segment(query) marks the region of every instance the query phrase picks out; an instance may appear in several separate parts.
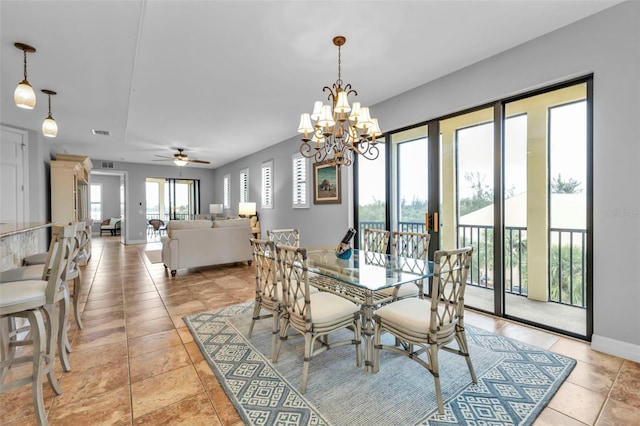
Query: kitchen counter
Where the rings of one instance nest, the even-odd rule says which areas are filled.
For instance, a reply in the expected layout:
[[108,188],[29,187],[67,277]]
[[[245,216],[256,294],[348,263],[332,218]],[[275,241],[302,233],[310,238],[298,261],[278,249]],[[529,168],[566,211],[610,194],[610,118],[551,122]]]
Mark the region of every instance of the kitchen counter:
[[33,254],[46,250],[46,246],[40,243],[48,238],[47,228],[54,225],[50,222],[5,222],[0,224],[0,271],[3,271],[21,266],[24,258]]

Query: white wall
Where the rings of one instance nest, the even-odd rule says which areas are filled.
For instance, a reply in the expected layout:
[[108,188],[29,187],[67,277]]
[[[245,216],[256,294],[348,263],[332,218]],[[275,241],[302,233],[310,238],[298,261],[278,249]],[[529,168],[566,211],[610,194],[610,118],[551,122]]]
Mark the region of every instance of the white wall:
[[[385,131],[397,129],[509,96],[588,74],[594,73],[594,203],[593,208],[594,234],[594,333],[592,345],[594,349],[640,361],[640,189],[640,27],[640,2],[629,1],[590,17],[376,105],[372,109]],[[260,185],[260,166],[263,160],[274,159],[275,209],[260,211],[262,229],[296,226],[302,229],[301,243],[307,245],[336,243],[346,228],[351,207],[346,201],[347,187],[343,193],[342,205],[323,205],[300,211],[291,209],[291,154],[298,149],[300,141],[296,136],[277,145],[215,170],[215,202],[222,202],[222,180],[225,173],[232,173],[232,206],[237,210],[239,169],[249,166],[250,170],[250,199],[259,203]],[[292,131],[296,124],[292,117]]]

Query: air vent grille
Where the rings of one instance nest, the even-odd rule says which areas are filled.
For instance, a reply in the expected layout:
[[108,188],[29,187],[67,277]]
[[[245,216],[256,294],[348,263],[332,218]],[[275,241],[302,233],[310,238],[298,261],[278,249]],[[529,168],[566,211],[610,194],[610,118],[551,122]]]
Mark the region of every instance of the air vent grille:
[[104,169],[113,169],[114,167],[114,162],[110,161],[102,161],[101,163],[101,167]]
[[105,130],[99,130],[93,129],[92,132],[95,135],[110,136],[110,132]]

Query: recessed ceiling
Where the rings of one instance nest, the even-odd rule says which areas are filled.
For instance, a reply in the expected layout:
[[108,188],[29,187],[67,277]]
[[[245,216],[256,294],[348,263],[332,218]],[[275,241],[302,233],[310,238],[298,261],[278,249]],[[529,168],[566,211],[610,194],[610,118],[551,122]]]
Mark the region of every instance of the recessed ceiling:
[[[60,129],[57,138],[46,140],[53,152],[66,152],[104,160],[152,163],[155,154],[171,156],[177,147],[185,148],[190,157],[208,161],[212,164],[188,166],[214,168],[295,136],[300,112],[310,112],[314,101],[323,99],[322,87],[333,83],[337,77],[337,50],[331,40],[336,35],[345,35],[348,41],[342,49],[342,78],[358,90],[358,101],[372,106],[381,101],[610,7],[619,1],[183,1],[0,1],[1,39],[1,124],[39,132],[47,111],[46,97],[39,92],[44,87],[58,92],[52,99],[52,113]],[[28,55],[28,78],[39,96],[34,111],[22,110],[13,105],[12,92],[23,76],[22,52],[13,46],[14,41],[33,45],[38,51]],[[108,131],[110,136],[93,134],[93,129]]]

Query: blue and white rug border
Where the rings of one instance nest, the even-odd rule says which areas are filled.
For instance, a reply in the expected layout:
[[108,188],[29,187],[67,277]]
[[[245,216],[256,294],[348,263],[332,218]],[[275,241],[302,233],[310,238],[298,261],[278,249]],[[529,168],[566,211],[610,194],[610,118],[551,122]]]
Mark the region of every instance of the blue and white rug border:
[[[248,424],[254,424],[252,420],[247,414],[245,407],[241,404],[233,390],[229,385],[225,376],[210,356],[192,323],[190,319],[203,315],[219,316],[220,320],[225,326],[233,329],[238,336],[242,336],[243,342],[252,352],[252,357],[256,357],[270,367],[280,380],[288,386],[288,391],[303,403],[309,411],[309,415],[314,418],[314,424],[331,424],[295,387],[274,368],[270,360],[254,347],[227,319],[250,311],[253,306],[253,301],[229,306],[217,310],[188,315],[182,318],[194,337],[194,340],[216,376],[244,422]],[[557,378],[533,408],[520,421],[518,425],[531,424],[545,407],[571,372],[576,364],[575,360],[569,357],[561,355],[503,336],[475,327],[466,325],[473,329],[476,335],[490,335],[505,340],[518,347],[534,353],[538,351],[546,355],[550,355],[564,365],[563,370],[559,373]],[[459,415],[461,410],[459,406],[462,393],[467,392],[469,388],[462,388],[457,394],[452,396],[445,401],[445,415],[439,416],[436,411],[428,415],[419,425],[446,425],[459,424],[460,420],[454,411]],[[484,386],[484,381],[489,379],[486,374],[478,377],[478,386]],[[227,309],[231,315],[223,314]],[[487,371],[494,370],[495,366]],[[515,411],[518,407],[512,407]],[[481,419],[478,423],[482,423]]]

